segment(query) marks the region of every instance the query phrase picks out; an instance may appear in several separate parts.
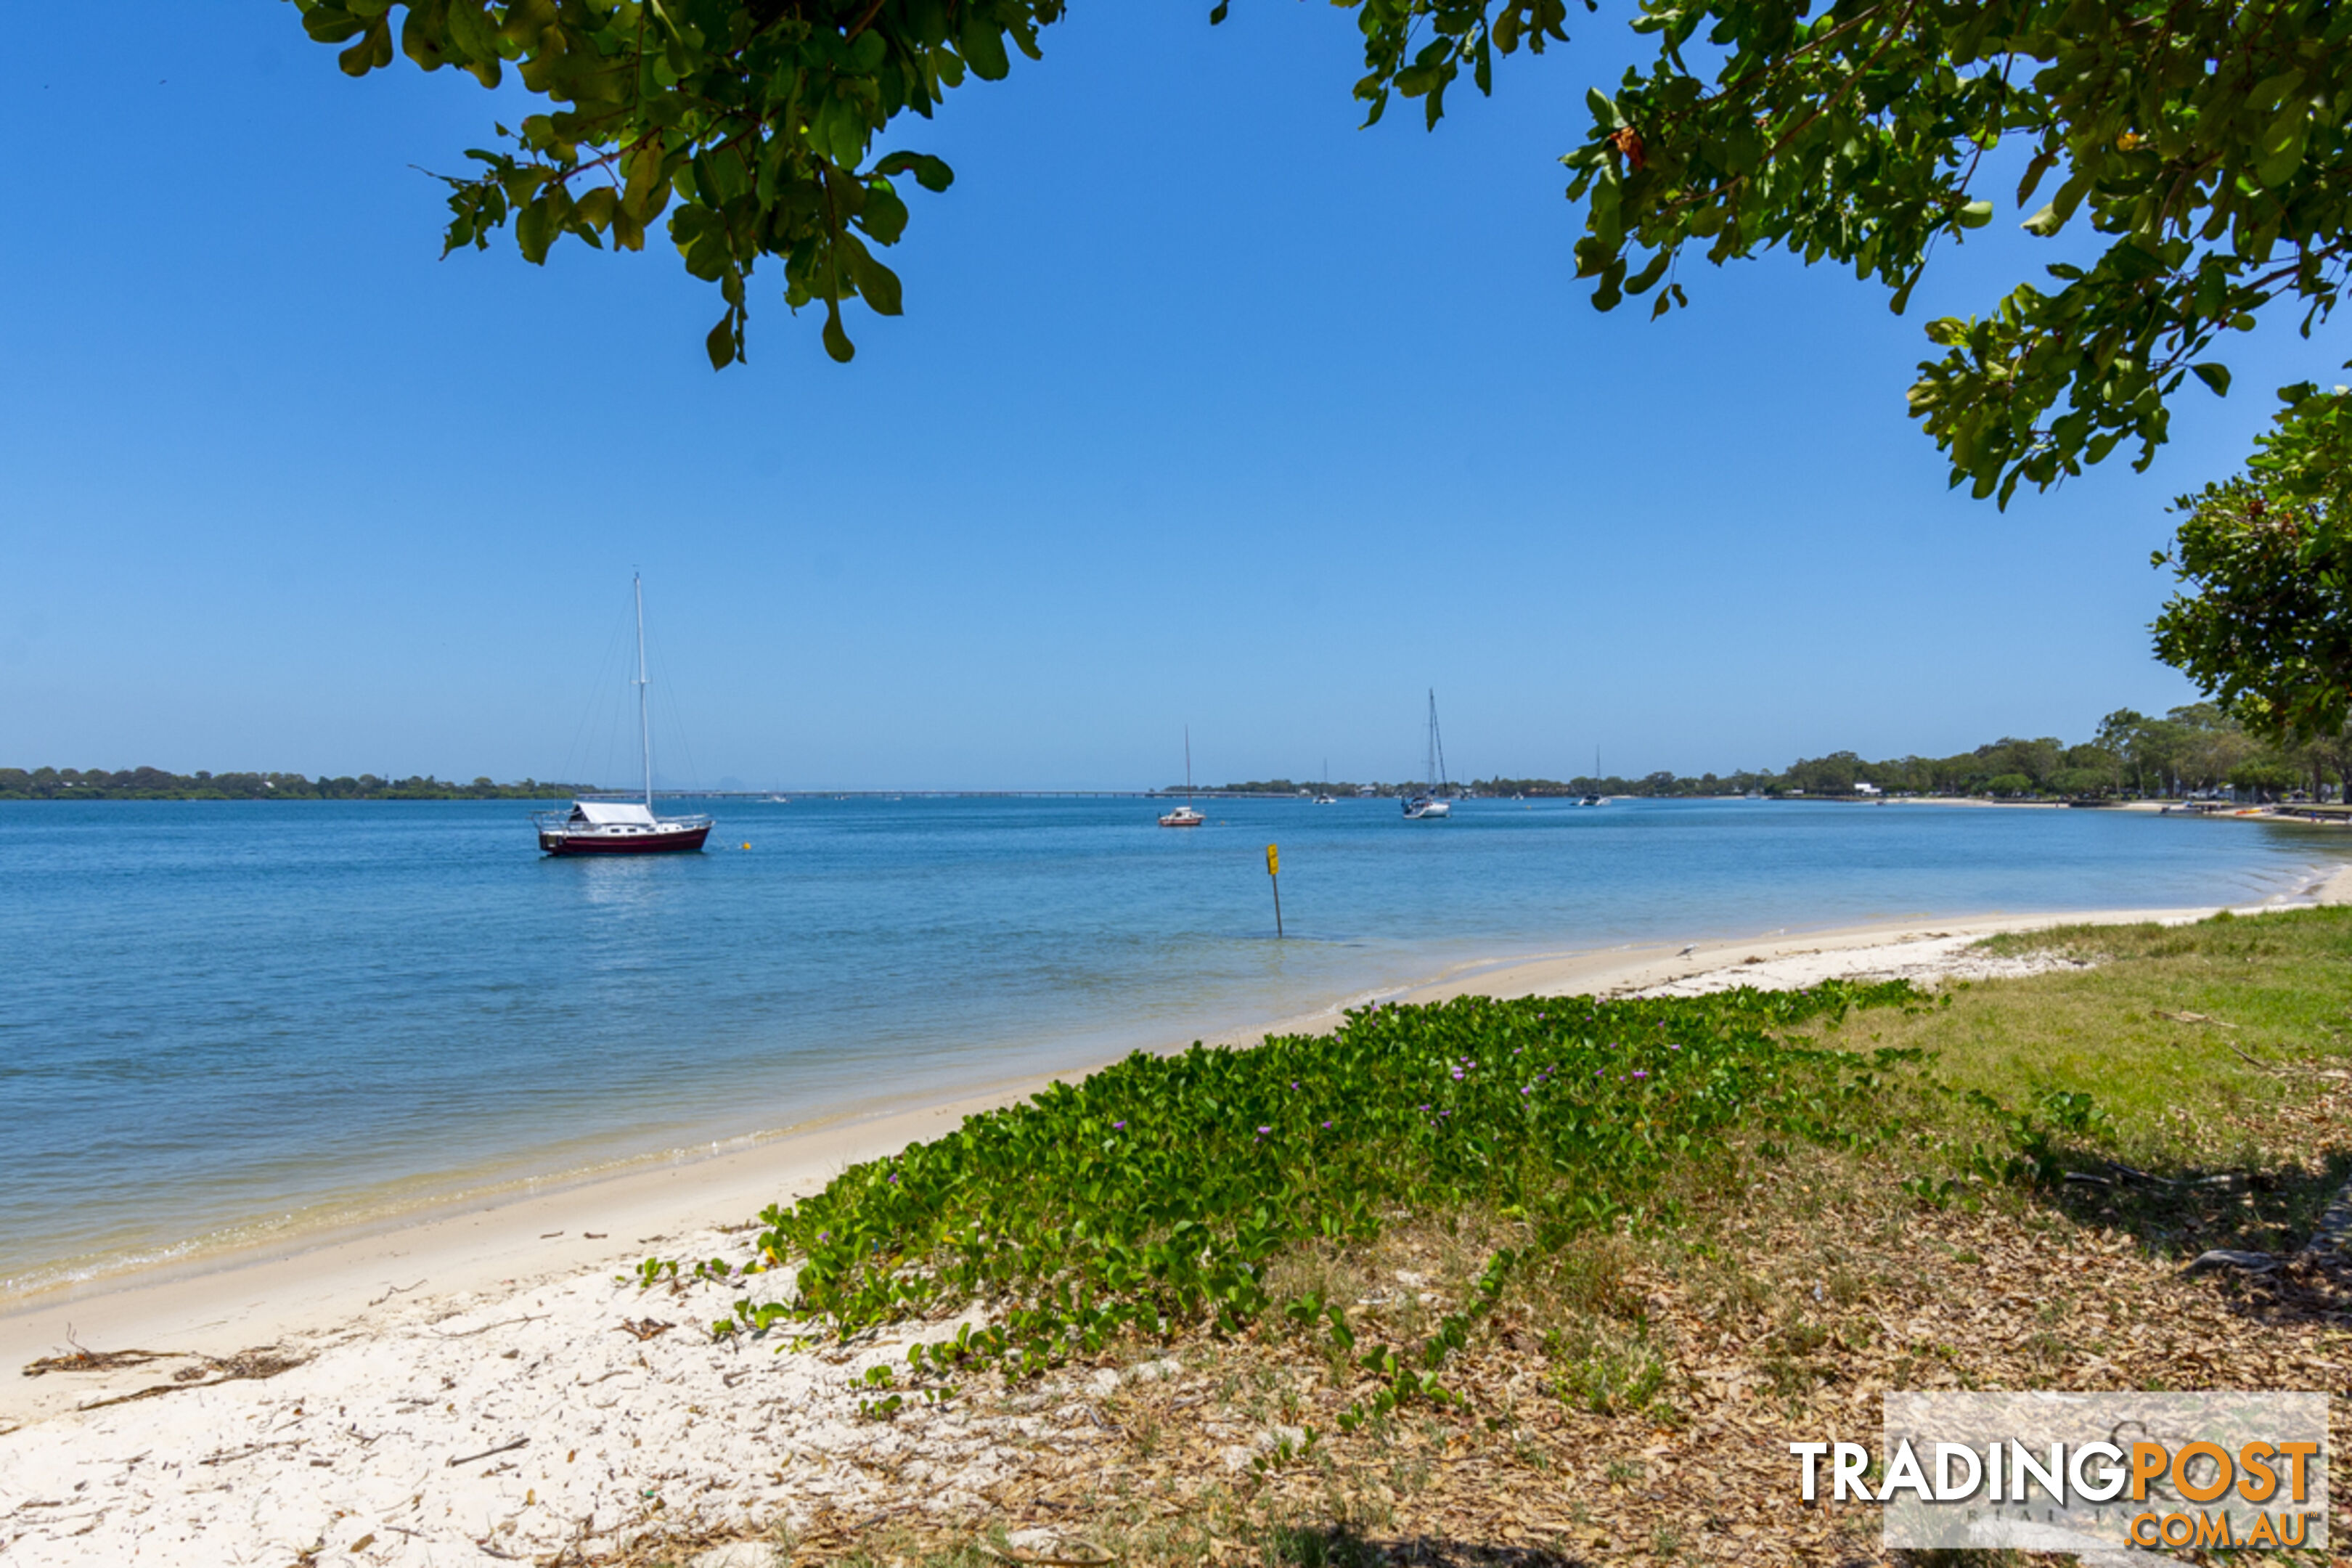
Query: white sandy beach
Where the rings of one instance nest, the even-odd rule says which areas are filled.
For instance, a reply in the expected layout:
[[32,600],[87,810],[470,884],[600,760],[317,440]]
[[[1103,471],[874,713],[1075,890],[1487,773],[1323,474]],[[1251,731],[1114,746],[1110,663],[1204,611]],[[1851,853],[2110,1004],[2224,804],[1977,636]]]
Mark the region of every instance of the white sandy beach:
[[[1003,1432],[952,1407],[880,1426],[858,1420],[852,1375],[875,1362],[903,1360],[903,1343],[877,1339],[844,1352],[778,1354],[764,1345],[713,1342],[705,1329],[744,1290],[740,1281],[642,1290],[623,1274],[645,1257],[740,1258],[740,1226],[766,1205],[813,1191],[844,1167],[951,1128],[964,1115],[1034,1092],[1031,1079],[711,1157],[282,1252],[224,1259],[34,1300],[0,1317],[0,1358],[17,1367],[74,1350],[156,1352],[144,1365],[0,1379],[0,1564],[288,1563],[315,1552],[366,1563],[448,1564],[604,1550],[642,1530],[761,1525],[816,1506],[964,1510],[1015,1460]],[[1899,976],[1920,982],[2031,973],[2050,961],[1991,957],[1970,947],[1986,935],[2077,921],[2194,920],[2210,909],[1906,921],[1835,931],[1639,948],[1458,969],[1397,999],[1805,985],[1831,977]],[[2290,901],[2352,901],[2352,868]],[[264,1349],[298,1364],[261,1378],[233,1358]],[[1328,1027],[1336,1008],[1267,1027]]]

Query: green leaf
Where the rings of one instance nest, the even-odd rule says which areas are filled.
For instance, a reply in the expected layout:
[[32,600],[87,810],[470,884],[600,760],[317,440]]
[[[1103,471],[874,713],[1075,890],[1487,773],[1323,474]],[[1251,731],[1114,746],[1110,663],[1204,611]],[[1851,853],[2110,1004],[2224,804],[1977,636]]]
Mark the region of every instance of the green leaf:
[[927,190],[936,193],[945,192],[951,184],[955,176],[950,165],[936,156],[908,152],[898,152],[887,155],[875,165],[875,172],[887,176],[911,172],[919,184]]
[[2047,237],[2055,234],[2063,227],[2064,220],[2059,214],[2055,204],[2052,203],[2043,206],[2021,223],[2020,226],[2026,231],[2039,237]]
[[902,314],[900,280],[890,268],[875,258],[860,246],[850,251],[852,275],[860,294],[878,315],[896,316]]
[[2227,367],[2217,363],[2202,363],[2190,365],[2191,372],[2219,396],[2227,396],[2231,383],[2231,374]]
[[832,301],[827,301],[827,315],[822,336],[826,352],[837,363],[847,363],[855,357],[856,349],[843,328],[837,306]]
[[1967,203],[1954,216],[1954,221],[1962,228],[1979,228],[1990,223],[1994,214],[1994,204],[1986,198]]
[[[1010,64],[1002,30],[976,10],[967,14],[959,39],[960,52],[977,76],[985,80],[1001,80],[1009,75]],[[845,361],[848,354],[839,353],[835,357]]]

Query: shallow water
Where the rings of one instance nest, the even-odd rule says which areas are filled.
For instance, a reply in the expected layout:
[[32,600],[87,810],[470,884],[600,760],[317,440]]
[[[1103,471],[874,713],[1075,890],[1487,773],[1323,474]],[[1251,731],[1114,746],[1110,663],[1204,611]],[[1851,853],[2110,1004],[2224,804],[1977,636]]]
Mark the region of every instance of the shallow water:
[[[2352,842],[2322,829],[2125,814],[1751,802],[1459,803],[1450,822],[1408,824],[1390,801],[1208,803],[1210,826],[1171,833],[1142,799],[794,800],[789,805],[726,801],[705,854],[613,861],[543,859],[514,803],[0,803],[0,1294],[202,1246],[786,1126],[878,1100],[1064,1067],[1360,996],[1475,959],[1933,914],[2188,905],[2260,899],[2352,857]],[[1280,841],[1286,941],[1276,943],[1263,854]]]

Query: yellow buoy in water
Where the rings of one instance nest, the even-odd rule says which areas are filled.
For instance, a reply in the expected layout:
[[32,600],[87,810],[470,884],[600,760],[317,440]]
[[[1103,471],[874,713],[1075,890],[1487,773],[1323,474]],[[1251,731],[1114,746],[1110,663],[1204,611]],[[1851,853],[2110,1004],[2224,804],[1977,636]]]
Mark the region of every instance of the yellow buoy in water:
[[740,846],[743,850],[748,850],[751,847],[751,844],[747,841]]

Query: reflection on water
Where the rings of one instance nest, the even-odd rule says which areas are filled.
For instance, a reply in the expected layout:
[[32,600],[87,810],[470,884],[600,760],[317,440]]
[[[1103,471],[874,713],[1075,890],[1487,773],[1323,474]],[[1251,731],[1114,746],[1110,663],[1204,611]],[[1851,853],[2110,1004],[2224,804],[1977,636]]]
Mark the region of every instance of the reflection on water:
[[[16,1114],[0,1170],[0,1275],[21,1282],[68,1260],[163,1250],[214,1231],[781,1127],[866,1100],[1064,1066],[1303,1011],[1478,958],[1936,912],[2210,903],[2263,896],[2345,848],[2325,831],[2096,812],[1864,808],[1769,803],[1463,803],[1447,823],[1404,823],[1391,802],[1213,802],[1206,828],[1161,832],[1148,800],[719,803],[716,847],[698,856],[543,859],[525,817],[507,803],[0,803],[0,848],[14,874],[0,925],[0,1100]],[[1287,942],[1275,942],[1263,846],[1280,841]]]

